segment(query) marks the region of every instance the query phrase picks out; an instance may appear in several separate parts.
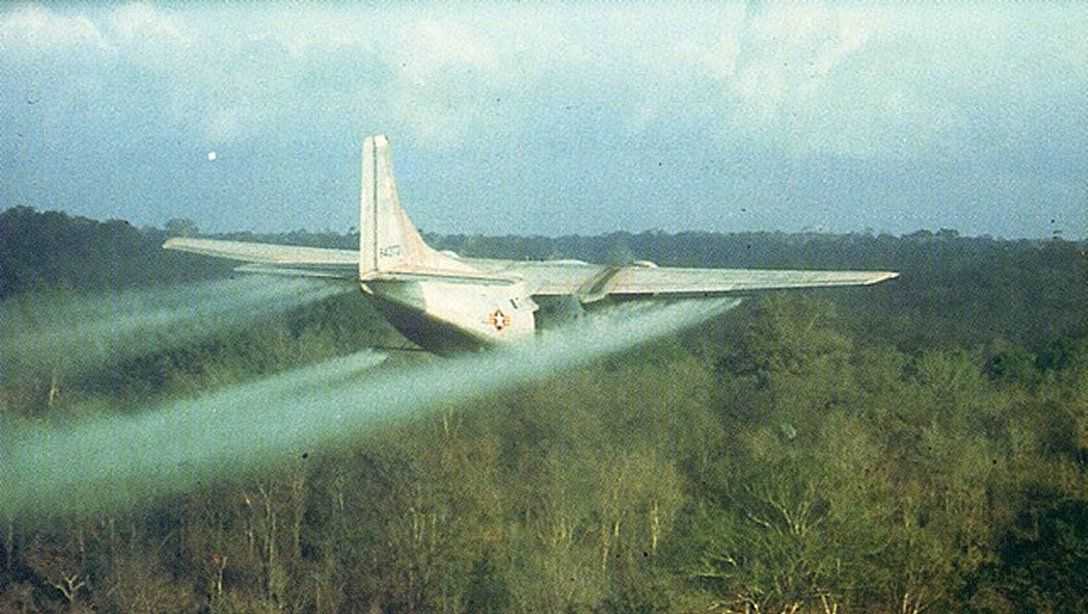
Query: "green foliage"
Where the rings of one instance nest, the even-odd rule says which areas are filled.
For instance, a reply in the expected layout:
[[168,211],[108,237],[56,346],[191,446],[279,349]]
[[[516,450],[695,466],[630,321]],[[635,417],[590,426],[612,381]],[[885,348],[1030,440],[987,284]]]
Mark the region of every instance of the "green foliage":
[[1040,374],[1037,365],[1038,358],[1020,346],[1010,346],[993,353],[987,364],[987,373],[991,379],[1024,386],[1033,386],[1038,382]]
[[980,572],[978,584],[973,587],[974,602],[983,610],[1000,610],[1064,612],[1082,612],[1088,609],[1088,578],[1082,571],[1088,564],[1088,501],[1073,499],[1052,499],[1041,506],[1026,510],[1001,540],[996,561]]
[[[350,611],[534,612],[785,611],[1081,611],[1088,539],[1088,335],[1084,265],[1075,244],[993,241],[943,231],[902,237],[621,233],[600,237],[428,237],[468,255],[650,259],[663,265],[887,268],[903,271],[901,280],[873,288],[762,297],[699,329],[519,389],[442,407],[329,450],[308,450],[274,470],[204,483],[196,490],[122,514],[90,516],[43,526],[0,518],[0,609],[31,611],[345,612]],[[96,413],[137,412],[149,402],[202,394],[374,345],[398,345],[400,340],[365,302],[348,293],[97,369],[65,370],[65,356],[43,356],[41,365],[0,381],[0,408],[5,424],[72,420]],[[218,275],[195,259],[159,250],[164,233],[20,208],[0,213],[0,289],[33,312],[57,296]],[[232,237],[351,248],[358,236],[300,233]]]
[[138,230],[120,219],[100,222],[55,211],[39,212],[29,207],[16,207],[0,212],[0,300],[26,291],[52,288],[110,290],[200,280],[227,276],[232,267],[227,263],[190,257],[183,254],[163,250],[161,246],[168,236],[166,232],[154,229]]

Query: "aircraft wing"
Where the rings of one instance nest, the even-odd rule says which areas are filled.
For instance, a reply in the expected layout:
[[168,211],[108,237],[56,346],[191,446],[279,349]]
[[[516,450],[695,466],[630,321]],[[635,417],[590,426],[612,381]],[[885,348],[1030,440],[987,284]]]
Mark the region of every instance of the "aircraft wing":
[[607,267],[588,265],[572,265],[568,267],[542,267],[529,265],[510,269],[524,276],[536,295],[553,295],[572,294],[580,297],[583,302],[592,302],[608,296],[626,297],[651,296],[706,296],[749,293],[766,290],[869,285],[897,277],[899,273],[883,271],[813,271],[791,270],[675,268],[636,265]]
[[855,271],[808,271],[786,270],[659,268],[625,267],[606,283],[609,295],[688,294],[693,295],[739,293],[763,290],[861,285],[870,285],[899,276],[893,272]]
[[354,250],[346,250],[233,241],[183,238],[171,238],[164,243],[163,248],[233,260],[248,263],[236,269],[243,272],[318,277],[358,280],[359,254]]

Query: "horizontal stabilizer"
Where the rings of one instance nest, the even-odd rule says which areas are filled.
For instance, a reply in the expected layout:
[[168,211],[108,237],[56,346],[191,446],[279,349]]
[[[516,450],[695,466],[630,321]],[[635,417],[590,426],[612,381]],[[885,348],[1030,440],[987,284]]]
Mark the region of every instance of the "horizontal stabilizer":
[[357,251],[299,246],[278,245],[250,242],[184,238],[171,238],[162,245],[166,249],[222,258],[263,266],[263,268],[238,267],[246,272],[272,273],[274,268],[283,269],[277,274],[286,274],[286,270],[298,271],[300,275],[350,279],[357,279]]
[[291,267],[279,265],[255,264],[247,264],[236,267],[234,271],[242,273],[299,277],[311,277],[341,280],[355,282],[355,267],[339,267],[332,269],[321,266],[306,268],[302,266],[296,267]]

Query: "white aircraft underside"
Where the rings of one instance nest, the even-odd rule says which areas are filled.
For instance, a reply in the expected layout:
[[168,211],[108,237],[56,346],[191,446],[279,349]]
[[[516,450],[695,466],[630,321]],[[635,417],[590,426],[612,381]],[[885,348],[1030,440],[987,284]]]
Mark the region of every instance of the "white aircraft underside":
[[363,145],[362,184],[360,203],[360,247],[358,251],[176,237],[165,242],[164,248],[235,260],[246,263],[237,269],[242,272],[320,277],[355,282],[400,333],[427,350],[443,353],[504,344],[532,337],[537,328],[536,314],[540,297],[569,297],[586,306],[608,299],[659,299],[743,295],[757,291],[874,284],[898,276],[892,271],[815,271],[671,268],[640,261],[626,266],[594,265],[575,260],[529,261],[467,258],[433,249],[425,243],[400,204],[394,179],[388,138],[380,135],[366,138]]

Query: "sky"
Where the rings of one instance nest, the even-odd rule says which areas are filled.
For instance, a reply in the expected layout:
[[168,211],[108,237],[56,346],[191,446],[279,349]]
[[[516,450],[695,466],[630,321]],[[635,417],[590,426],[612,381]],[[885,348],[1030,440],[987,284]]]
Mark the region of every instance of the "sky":
[[1088,225],[1088,3],[592,3],[370,5],[281,3],[135,4],[4,4],[0,12],[0,209],[21,205],[160,228],[170,218],[190,218],[204,231],[348,230],[358,224],[360,143],[367,134],[385,133],[392,141],[401,201],[418,226],[427,232],[540,235],[692,230],[734,232],[761,230],[906,233],[950,227],[966,235],[1085,238]]

